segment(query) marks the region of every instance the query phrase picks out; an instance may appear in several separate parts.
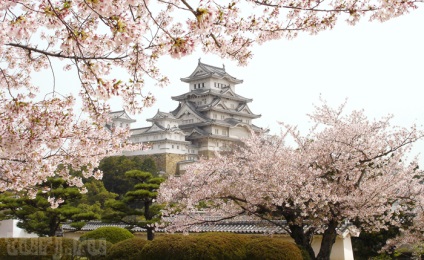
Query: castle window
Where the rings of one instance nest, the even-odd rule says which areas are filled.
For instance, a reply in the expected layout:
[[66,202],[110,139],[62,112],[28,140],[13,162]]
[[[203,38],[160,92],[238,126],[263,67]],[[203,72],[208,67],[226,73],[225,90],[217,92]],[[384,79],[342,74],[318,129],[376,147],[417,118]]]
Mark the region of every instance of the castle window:
[[221,119],[225,119],[225,115],[221,115]]
[[179,146],[177,146],[177,149],[179,149]]
[[214,119],[217,119],[217,114],[214,113],[213,116]]
[[204,83],[202,83],[202,88],[204,88]]
[[227,130],[222,130],[222,135],[227,136]]
[[215,129],[215,134],[219,134],[219,129]]
[[172,145],[172,148],[174,148],[174,145]]
[[120,127],[124,126],[123,125],[122,121],[120,124]]

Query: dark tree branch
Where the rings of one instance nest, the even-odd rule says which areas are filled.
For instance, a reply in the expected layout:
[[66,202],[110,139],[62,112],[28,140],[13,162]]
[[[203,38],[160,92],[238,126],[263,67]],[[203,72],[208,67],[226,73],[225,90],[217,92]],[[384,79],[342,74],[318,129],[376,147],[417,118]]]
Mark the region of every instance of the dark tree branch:
[[54,57],[67,59],[88,60],[120,60],[125,58],[129,56],[129,55],[120,56],[118,57],[98,56],[88,56],[90,57],[79,56],[63,55],[60,53],[55,53],[42,50],[31,47],[30,46],[13,43],[8,43],[4,45],[6,45],[14,47],[17,47],[25,50],[32,51],[38,53],[43,54],[50,57]]

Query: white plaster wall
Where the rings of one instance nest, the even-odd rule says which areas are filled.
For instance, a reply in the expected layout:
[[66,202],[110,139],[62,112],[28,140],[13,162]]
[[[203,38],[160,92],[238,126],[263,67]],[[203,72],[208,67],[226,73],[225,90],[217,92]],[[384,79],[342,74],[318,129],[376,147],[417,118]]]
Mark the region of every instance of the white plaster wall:
[[[332,248],[332,251],[330,256],[330,260],[354,260],[353,255],[353,251],[351,242],[351,238],[349,235],[344,238],[337,236],[336,241]],[[315,254],[318,254],[322,238],[321,236],[315,236],[313,239],[312,246],[314,250]]]
[[343,250],[344,258],[346,260],[354,260],[353,253],[353,249],[351,239],[349,235],[348,234],[349,239],[345,239],[343,240],[344,252]]
[[236,128],[230,128],[229,131],[229,136],[233,138],[239,138],[237,139],[249,137],[250,133],[246,128],[242,127],[238,127]]
[[[163,143],[153,143],[151,149],[145,150],[128,151],[124,151],[123,154],[126,156],[147,155],[155,154],[160,153],[169,153],[180,154],[184,154],[188,153],[187,146],[186,144],[167,142],[168,143],[161,142]],[[160,147],[157,146],[160,145]],[[173,145],[174,147],[171,146]]]
[[14,225],[13,220],[2,220],[4,221],[0,221],[0,237],[13,237],[13,233]]
[[4,238],[17,237],[39,237],[35,234],[27,233],[26,231],[22,229],[17,227],[17,224],[18,220],[14,220],[10,219],[11,220],[4,220],[0,221],[0,237]]
[[225,102],[225,106],[226,105],[228,109],[233,110],[235,110],[238,106],[238,102],[230,100],[226,100]]
[[[195,89],[194,87],[195,83],[197,87],[195,88],[197,89],[205,89],[209,88],[210,85],[209,84],[210,81],[206,80],[208,79],[201,79],[203,80],[194,81],[189,84],[189,88],[190,90],[194,90]],[[202,87],[202,83],[204,83],[204,87]],[[200,84],[200,88],[199,88],[199,84]]]

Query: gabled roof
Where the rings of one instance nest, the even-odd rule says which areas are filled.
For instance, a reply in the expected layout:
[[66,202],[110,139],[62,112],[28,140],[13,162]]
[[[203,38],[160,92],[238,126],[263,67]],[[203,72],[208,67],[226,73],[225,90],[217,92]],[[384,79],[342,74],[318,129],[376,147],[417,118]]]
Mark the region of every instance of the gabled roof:
[[135,122],[137,121],[129,117],[125,110],[121,110],[119,111],[110,112],[109,114],[112,120],[113,119],[118,119],[122,121],[130,122],[131,123]]
[[253,99],[243,97],[243,96],[236,94],[230,87],[226,87],[220,90],[221,97],[232,97],[232,99],[241,99],[247,102],[252,102]]
[[197,111],[195,104],[192,103],[194,102],[187,101],[183,101],[185,102],[181,102],[177,108],[173,111],[171,112],[174,116],[176,118],[180,118],[185,110],[187,110],[191,113],[195,115],[196,117],[202,121],[209,121],[210,119],[206,117],[202,114]]
[[207,136],[211,134],[203,130],[198,127],[194,127],[190,133],[187,135],[191,135],[196,134],[203,136]]
[[174,121],[179,120],[171,113],[162,112],[158,110],[155,116],[151,118],[146,120],[146,121],[153,122],[165,119],[169,120],[173,120]]
[[186,136],[186,139],[190,141],[197,139],[201,139],[211,136],[209,135],[203,135],[196,132],[194,132]]
[[250,109],[246,103],[241,103],[236,109],[237,112],[241,112],[246,111],[247,114],[253,115],[253,113]]
[[160,132],[166,131],[166,128],[160,124],[155,122],[153,122],[151,127],[147,129],[144,133],[153,132],[157,132],[162,131]]
[[186,82],[190,82],[202,79],[209,78],[225,79],[235,84],[238,84],[243,82],[243,80],[238,79],[232,76],[225,71],[225,66],[222,67],[222,68],[209,65],[200,62],[200,58],[198,64],[196,68],[190,76],[185,78],[181,78],[181,81]]
[[217,97],[213,99],[211,103],[197,107],[197,111],[210,111],[210,110],[227,113],[228,114],[242,116],[247,117],[252,119],[261,117],[261,115],[257,115],[252,113],[250,109],[248,107],[246,103],[243,103],[240,105],[235,109],[228,109],[223,103],[222,107],[217,105],[221,104],[221,98]]

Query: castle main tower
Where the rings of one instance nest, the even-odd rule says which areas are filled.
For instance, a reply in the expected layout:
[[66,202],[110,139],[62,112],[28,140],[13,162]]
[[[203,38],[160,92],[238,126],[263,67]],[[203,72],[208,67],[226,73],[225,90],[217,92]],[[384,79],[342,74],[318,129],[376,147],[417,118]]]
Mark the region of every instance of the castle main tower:
[[[233,143],[240,142],[241,138],[248,137],[252,131],[257,132],[263,132],[262,128],[256,126],[251,122],[260,116],[249,109],[248,104],[253,100],[236,94],[236,86],[244,82],[232,76],[226,72],[225,67],[217,67],[201,63],[200,58],[197,66],[190,76],[181,79],[182,82],[188,83],[188,92],[181,95],[172,97],[172,99],[179,102],[177,108],[170,112],[162,112],[158,110],[157,114],[147,121],[151,122],[151,126],[131,130],[131,141],[135,143],[150,143],[151,150],[126,152],[126,156],[149,156],[153,158],[161,171],[167,174],[173,174],[183,171],[184,166],[196,160],[201,156],[211,157],[216,152],[228,151]],[[125,120],[132,120],[126,115]]]

